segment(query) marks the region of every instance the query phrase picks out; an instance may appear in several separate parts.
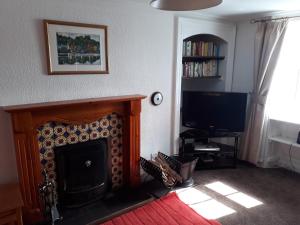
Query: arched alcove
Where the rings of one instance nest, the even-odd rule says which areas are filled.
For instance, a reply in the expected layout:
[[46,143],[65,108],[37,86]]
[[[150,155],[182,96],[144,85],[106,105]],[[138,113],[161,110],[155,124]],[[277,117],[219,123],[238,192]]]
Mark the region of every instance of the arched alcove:
[[[174,97],[173,134],[173,138],[174,153],[178,153],[180,138],[179,140],[179,135],[182,130],[181,121],[181,110],[182,92],[184,89],[188,90],[211,91],[231,91],[232,82],[235,42],[236,26],[231,23],[201,19],[180,17],[176,20],[177,24],[177,36],[176,43],[177,47],[176,56],[176,76],[174,76],[174,86],[175,84]],[[196,56],[188,57],[183,55],[184,46],[183,45],[184,41],[194,41],[213,42],[220,46],[218,58],[219,63],[218,68],[218,76],[201,78],[185,79],[182,78],[183,72],[183,63],[189,61],[196,61],[200,58]],[[202,61],[212,60],[212,57],[202,57]]]
[[223,39],[215,35],[209,34],[197,34],[184,39],[182,44],[183,48],[182,65],[182,90],[210,91],[225,91],[225,86],[224,78],[226,75],[226,63],[228,51],[228,43]]

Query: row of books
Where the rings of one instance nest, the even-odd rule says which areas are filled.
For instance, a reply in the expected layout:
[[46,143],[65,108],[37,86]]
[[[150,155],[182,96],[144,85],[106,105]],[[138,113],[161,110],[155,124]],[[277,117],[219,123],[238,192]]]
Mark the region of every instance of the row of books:
[[218,76],[218,61],[216,60],[209,60],[211,61],[197,62],[187,62],[183,64],[183,78],[188,78],[207,77]]
[[200,41],[196,42],[188,41],[184,41],[183,44],[183,56],[207,56],[218,57],[220,48],[219,46],[212,42],[206,42]]

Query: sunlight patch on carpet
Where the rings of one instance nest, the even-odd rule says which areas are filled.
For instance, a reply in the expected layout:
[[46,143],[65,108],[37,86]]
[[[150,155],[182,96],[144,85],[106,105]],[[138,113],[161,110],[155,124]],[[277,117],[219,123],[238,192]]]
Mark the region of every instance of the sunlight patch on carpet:
[[226,196],[228,198],[233,201],[247,208],[250,208],[258,206],[263,204],[262,202],[250,196],[240,192]]
[[188,188],[177,192],[176,190],[178,196],[182,202],[189,205],[190,204],[194,204],[209,200],[211,199],[211,197],[204,193],[194,188]]
[[219,181],[216,182],[214,182],[206,185],[204,186],[220,194],[225,196],[231,194],[238,192],[237,190]]
[[[236,210],[228,206],[221,202],[219,198],[217,200],[210,196],[205,189],[201,190],[194,187],[189,188],[185,188],[177,190],[175,190],[180,200],[196,211],[199,214],[203,216],[208,219],[216,219],[236,213]],[[210,183],[203,186],[223,196],[222,198],[225,198],[248,209],[254,207],[264,204],[260,201],[251,196],[246,194],[239,191],[235,188],[231,186],[220,181],[215,181],[217,182]]]
[[214,199],[210,196],[202,191],[195,188],[186,188],[182,189],[176,190],[176,192],[180,200],[196,211],[199,215],[203,216],[208,219],[218,219],[218,218],[232,214],[236,212],[235,210],[221,203]]
[[224,196],[234,202],[246,208],[250,208],[258,206],[263,204],[264,203],[260,201],[251,196],[244,193],[240,192],[234,188],[230,186],[219,181],[208,184],[207,184],[204,186]]
[[234,213],[237,212],[233,209],[213,199],[200,203],[194,204],[189,206],[193,209],[199,214],[203,216],[208,219],[217,219]]

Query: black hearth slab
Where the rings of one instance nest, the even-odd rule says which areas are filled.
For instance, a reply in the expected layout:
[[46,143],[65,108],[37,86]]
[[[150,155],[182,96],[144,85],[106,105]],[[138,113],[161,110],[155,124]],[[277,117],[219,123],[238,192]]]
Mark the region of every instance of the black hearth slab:
[[171,191],[176,189],[176,187],[172,189],[168,188],[166,188],[160,181],[153,179],[155,180],[152,180],[142,184],[141,186],[141,190],[142,188],[144,192],[145,192],[156,198],[159,198],[166,195],[167,194]]
[[63,219],[54,223],[57,225],[84,225],[92,223],[94,221],[102,221],[106,218],[124,213],[135,208],[143,205],[155,199],[142,188],[137,189],[131,189],[123,190],[110,194],[105,198],[80,208],[65,209],[60,212]]
[[[63,220],[55,222],[55,225],[76,225],[97,224],[108,219],[126,212],[143,205],[151,201],[155,198],[159,198],[169,193],[171,189],[166,188],[162,183],[156,180],[152,180],[142,183],[140,187],[136,189],[123,189],[117,192],[107,194],[106,198],[98,200],[94,202],[80,208],[74,208],[70,209],[60,210],[60,214],[63,216]],[[49,225],[52,223],[44,223],[42,224],[35,224],[38,225]],[[172,189],[174,190],[178,188]]]
[[107,216],[96,220],[90,223],[86,225],[98,225],[107,221],[113,218],[121,215],[135,209],[148,203],[154,200],[154,198],[150,198],[146,200],[130,206],[118,211],[114,212]]

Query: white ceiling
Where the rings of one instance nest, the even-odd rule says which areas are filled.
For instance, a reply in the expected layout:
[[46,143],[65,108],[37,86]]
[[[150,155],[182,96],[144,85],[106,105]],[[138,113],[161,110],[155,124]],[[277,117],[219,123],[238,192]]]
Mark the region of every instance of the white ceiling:
[[[207,15],[215,17],[227,18],[233,20],[238,20],[242,18],[251,18],[256,17],[262,15],[268,15],[276,13],[284,13],[288,11],[298,12],[296,11],[300,10],[300,0],[223,0],[223,2],[218,6],[211,8],[203,10],[194,11],[190,13],[194,14],[196,13],[202,15]],[[133,1],[138,2],[146,4],[150,6],[149,4],[151,0],[130,0]]]
[[287,11],[293,11],[300,10],[300,0],[223,0],[223,3],[216,7],[203,10],[196,12],[203,13],[207,13],[214,16],[221,17],[237,18],[242,17],[251,17],[251,15],[263,15],[270,14],[273,12],[278,12],[276,13]]

